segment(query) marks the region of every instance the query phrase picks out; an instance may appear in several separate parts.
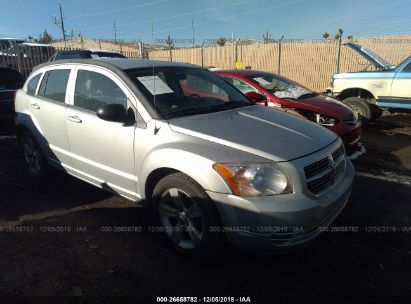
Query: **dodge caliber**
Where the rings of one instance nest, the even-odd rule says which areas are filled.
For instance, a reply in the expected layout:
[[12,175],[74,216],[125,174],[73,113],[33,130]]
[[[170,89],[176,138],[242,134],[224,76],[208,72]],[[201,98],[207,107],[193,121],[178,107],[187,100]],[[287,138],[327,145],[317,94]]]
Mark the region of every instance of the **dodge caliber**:
[[158,216],[161,229],[174,247],[186,254],[206,254],[217,251],[227,242],[239,248],[260,252],[283,252],[298,248],[314,239],[340,214],[349,199],[354,173],[353,165],[346,157],[343,142],[335,133],[312,122],[272,108],[255,106],[242,93],[210,71],[188,64],[141,60],[101,59],[79,59],[51,62],[37,66],[16,96],[16,126],[28,171],[33,178],[44,178],[51,165],[91,184],[134,201],[143,201],[152,206]]

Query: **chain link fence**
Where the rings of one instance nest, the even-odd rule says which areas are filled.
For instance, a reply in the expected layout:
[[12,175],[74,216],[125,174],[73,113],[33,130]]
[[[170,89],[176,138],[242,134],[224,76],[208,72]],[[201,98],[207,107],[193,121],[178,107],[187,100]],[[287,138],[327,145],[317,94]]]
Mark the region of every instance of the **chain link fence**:
[[316,91],[322,92],[327,88],[331,80],[332,75],[338,71],[343,72],[361,71],[367,68],[372,70],[371,63],[347,46],[342,45],[339,52],[339,43],[352,42],[357,43],[369,49],[395,65],[411,54],[411,35],[409,36],[375,37],[351,40],[316,40],[306,41],[302,40],[282,41],[281,45],[275,42],[265,43],[259,42],[252,44],[245,44],[239,43],[222,47],[188,48],[159,51],[150,51],[147,58],[155,60],[177,61],[195,64],[205,67],[215,67],[223,69],[235,69],[237,61],[241,61],[243,67],[247,67],[256,70],[279,73]]
[[184,62],[206,67],[215,67],[223,69],[234,69],[237,62],[241,62],[243,67],[270,72],[279,73],[316,91],[323,92],[328,86],[335,71],[343,72],[360,71],[370,67],[368,61],[347,46],[342,45],[339,52],[339,44],[349,41],[357,43],[369,49],[395,65],[411,54],[411,35],[405,36],[374,37],[352,40],[313,40],[309,41],[301,40],[283,40],[281,45],[277,42],[268,42],[244,43],[240,41],[226,46],[195,47],[166,50],[153,50],[154,46],[145,45],[141,43],[117,43],[101,40],[86,40],[80,39],[69,42],[65,47],[63,41],[58,41],[49,46],[33,46],[21,45],[17,47],[6,44],[0,44],[0,62],[13,67],[26,76],[28,76],[34,66],[46,62],[58,50],[83,49],[105,50],[119,52],[129,58],[145,58],[153,60]]

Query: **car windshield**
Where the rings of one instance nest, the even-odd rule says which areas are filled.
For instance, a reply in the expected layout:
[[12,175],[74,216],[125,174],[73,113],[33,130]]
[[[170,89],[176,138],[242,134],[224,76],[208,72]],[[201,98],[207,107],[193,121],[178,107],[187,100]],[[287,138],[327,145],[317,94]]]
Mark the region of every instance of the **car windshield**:
[[286,99],[292,99],[297,100],[306,98],[311,97],[317,95],[317,94],[288,79],[275,74],[269,73],[262,74],[258,74],[250,76],[248,78],[274,95],[279,98]]
[[209,113],[253,105],[247,98],[238,91],[223,80],[211,72],[201,68],[181,67],[161,67],[132,69],[126,71],[130,78],[147,98],[162,117],[166,119],[170,119],[178,117]]

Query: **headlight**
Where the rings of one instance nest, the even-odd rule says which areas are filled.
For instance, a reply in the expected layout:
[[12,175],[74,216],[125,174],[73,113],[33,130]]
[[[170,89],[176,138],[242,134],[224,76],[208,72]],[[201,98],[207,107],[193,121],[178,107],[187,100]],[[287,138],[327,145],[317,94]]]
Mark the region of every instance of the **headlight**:
[[275,164],[247,164],[235,163],[231,164],[223,163],[217,163],[212,166],[223,178],[227,183],[235,195],[244,196],[273,195],[292,193],[292,185],[289,176],[281,167]]
[[336,119],[331,117],[328,117],[324,115],[320,114],[316,114],[316,122],[321,125],[329,127],[332,126],[334,126],[336,122]]

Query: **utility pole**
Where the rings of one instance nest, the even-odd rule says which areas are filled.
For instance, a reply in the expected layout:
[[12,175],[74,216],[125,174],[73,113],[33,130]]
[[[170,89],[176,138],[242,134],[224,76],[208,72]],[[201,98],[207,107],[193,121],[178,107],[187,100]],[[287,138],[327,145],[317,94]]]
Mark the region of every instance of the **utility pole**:
[[194,23],[192,20],[192,48],[194,48],[195,44],[195,39],[194,36],[195,38],[194,33]]
[[335,73],[338,74],[339,74],[340,68],[340,62],[341,50],[342,38],[341,35],[338,39],[336,61],[336,69]]
[[115,44],[117,44],[117,34],[116,23],[114,19],[114,39],[115,37],[114,41],[115,39]]
[[284,37],[284,35],[279,39],[278,44],[278,67],[277,74],[280,74],[281,70],[281,44]]
[[201,66],[204,67],[204,48],[205,42],[203,42],[201,46]]
[[65,30],[64,25],[64,19],[62,9],[61,3],[59,3],[60,17],[60,18],[58,21],[55,15],[53,18],[53,23],[58,26],[62,30],[63,38],[65,46],[65,48],[67,47],[66,38]]
[[64,24],[64,20],[63,16],[61,3],[59,3],[60,13],[61,26],[63,35],[63,37],[65,44],[65,48],[66,46],[66,40],[65,31]]

